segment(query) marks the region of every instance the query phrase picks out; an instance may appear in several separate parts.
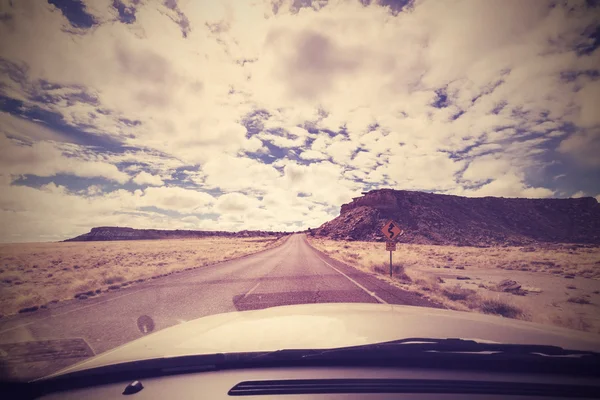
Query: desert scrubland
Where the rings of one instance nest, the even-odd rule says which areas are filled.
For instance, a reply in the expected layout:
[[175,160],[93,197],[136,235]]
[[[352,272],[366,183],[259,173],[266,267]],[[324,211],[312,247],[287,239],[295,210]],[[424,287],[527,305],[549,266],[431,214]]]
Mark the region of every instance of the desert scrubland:
[[569,328],[600,333],[600,247],[589,245],[574,245],[552,244],[518,247],[482,247],[398,244],[393,256],[393,278],[389,279],[389,252],[385,251],[385,243],[322,239],[308,236],[310,244],[334,258],[360,269],[374,274],[404,289],[413,291],[450,309],[479,312],[561,326]]
[[195,239],[77,242],[0,244],[0,314],[4,315],[32,311],[46,307],[51,303],[76,297],[82,299],[108,291],[112,291],[150,279],[154,279],[182,271],[209,265],[255,253],[279,245],[285,238],[271,237],[241,238],[214,237]]

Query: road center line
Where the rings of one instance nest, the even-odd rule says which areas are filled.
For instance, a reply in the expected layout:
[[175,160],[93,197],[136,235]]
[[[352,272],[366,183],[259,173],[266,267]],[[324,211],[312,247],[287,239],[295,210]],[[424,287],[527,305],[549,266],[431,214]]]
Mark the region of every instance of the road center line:
[[387,302],[378,296],[373,292],[370,291],[362,285],[360,284],[350,277],[324,260],[315,252],[315,253],[320,260],[328,266],[346,278],[350,281],[355,285],[374,298],[380,303],[384,304],[388,304]]
[[254,291],[257,289],[260,284],[260,282],[259,282],[245,294],[243,298],[245,299],[248,296]]

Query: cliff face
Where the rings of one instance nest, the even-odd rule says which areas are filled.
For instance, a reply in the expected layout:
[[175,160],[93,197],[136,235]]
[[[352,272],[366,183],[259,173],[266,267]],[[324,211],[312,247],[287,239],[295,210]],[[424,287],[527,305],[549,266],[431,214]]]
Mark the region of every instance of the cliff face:
[[279,232],[253,231],[230,232],[220,231],[204,231],[182,230],[166,230],[144,229],[137,229],[125,227],[93,227],[90,232],[64,241],[100,241],[123,240],[145,240],[168,239],[198,238],[211,236],[228,237],[251,237],[280,236],[285,233]]
[[315,231],[316,235],[339,239],[377,241],[384,240],[380,230],[387,219],[394,219],[406,232],[401,241],[411,243],[484,246],[493,245],[521,245],[540,242],[555,243],[577,243],[600,244],[600,204],[593,198],[563,199],[522,199],[487,197],[483,198],[472,198],[416,192],[384,189],[369,192],[342,206],[340,216],[324,224]]

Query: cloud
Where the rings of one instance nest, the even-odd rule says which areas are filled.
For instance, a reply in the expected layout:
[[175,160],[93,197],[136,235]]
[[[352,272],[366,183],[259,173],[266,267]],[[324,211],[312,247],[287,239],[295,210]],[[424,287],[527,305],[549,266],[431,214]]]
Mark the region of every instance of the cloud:
[[46,177],[62,174],[68,174],[86,178],[99,177],[123,184],[130,179],[129,175],[120,171],[116,166],[104,162],[83,160],[76,156],[67,156],[50,141],[39,141],[32,144],[21,143],[8,139],[4,134],[0,138],[0,166],[3,174],[9,175],[14,177],[29,174]]
[[313,150],[305,150],[300,153],[299,157],[304,160],[324,160],[328,158],[328,155],[325,154],[319,151]]
[[224,155],[211,159],[202,166],[202,170],[206,175],[204,183],[207,187],[214,188],[219,188],[225,191],[237,191],[247,189],[251,189],[262,192],[267,191],[279,177],[280,174],[273,166],[267,165],[257,160],[246,158]]
[[265,132],[261,132],[257,137],[274,145],[281,148],[289,148],[300,147],[305,144],[306,138],[304,137],[297,137],[291,138],[287,135],[281,135]]
[[163,180],[158,176],[150,174],[144,171],[142,171],[132,179],[133,182],[138,185],[143,186],[141,185],[161,186],[164,184]]
[[176,211],[183,214],[195,212],[202,213],[206,211],[208,207],[214,203],[214,197],[207,193],[199,191],[177,187],[166,187],[149,187],[144,190],[143,195],[139,198],[140,203],[148,207],[154,207],[166,210]]
[[300,165],[294,162],[287,162],[283,163],[284,169],[284,173],[279,187],[285,187],[295,193],[303,193],[310,194],[310,200],[317,202],[322,202],[328,204],[340,204],[350,201],[354,193],[360,189],[360,185],[352,181],[343,178],[343,168],[328,161],[324,161],[307,165]]
[[593,81],[588,83],[577,92],[576,99],[580,109],[578,124],[583,127],[600,127],[600,116],[597,110],[597,105],[600,104],[600,81]]
[[476,189],[463,191],[463,194],[473,197],[483,197],[487,196],[506,197],[544,198],[552,197],[554,195],[554,191],[541,187],[530,187],[525,184],[520,176],[508,173],[500,176],[496,178]]
[[150,203],[154,206],[160,205],[165,208],[173,207],[179,211],[194,208],[208,200],[204,196],[187,192],[163,190],[157,191],[147,189],[145,194],[141,191],[133,192],[122,190],[88,196],[71,192],[64,187],[51,183],[39,188],[20,186],[3,187],[0,191],[0,218],[3,222],[0,226],[0,242],[61,240],[88,232],[92,226],[132,226],[142,229],[195,229],[194,225],[180,218],[153,211],[140,210]]
[[[11,18],[0,23],[0,35],[4,43],[0,67],[0,150],[1,184],[7,185],[21,175],[61,176],[61,185],[42,189],[9,187],[4,202],[40,192],[43,200],[74,205],[59,215],[73,222],[86,207],[100,210],[89,223],[210,228],[217,225],[234,229],[315,226],[333,217],[340,204],[363,191],[382,186],[476,196],[546,197],[578,190],[598,194],[600,184],[584,179],[600,169],[598,102],[600,56],[590,30],[598,17],[585,3],[525,2],[510,0],[500,4],[463,0],[443,4],[430,0],[406,3],[343,1],[315,2],[100,2],[84,0],[81,7],[68,9],[41,2],[15,2],[6,9]],[[61,226],[30,207],[46,208],[26,200],[20,212],[2,214],[16,225],[22,217],[24,227],[20,234],[34,235],[36,217],[42,226]],[[72,177],[102,178],[111,182],[88,190],[71,185]],[[61,232],[81,230],[75,221]],[[148,188],[131,192],[128,181],[137,185]],[[120,213],[134,213],[130,222]],[[100,198],[113,208],[105,210]],[[568,180],[552,178],[567,174]]]
[[259,202],[256,198],[247,196],[241,193],[233,192],[235,193],[228,193],[220,196],[216,202],[215,209],[224,214],[231,213],[237,214],[241,212],[244,212],[250,209],[258,207]]
[[473,160],[462,174],[462,178],[474,182],[484,181],[492,177],[497,177],[509,172],[513,169],[510,160],[498,155],[484,155]]
[[596,167],[600,166],[600,127],[587,130],[584,130],[573,134],[559,143],[558,152],[567,154],[573,157],[578,162],[589,167]]
[[398,153],[388,158],[387,164],[383,167],[381,172],[389,177],[395,184],[395,186],[405,188],[409,190],[428,190],[445,191],[457,187],[457,174],[465,164],[463,161],[452,160],[448,155],[443,153],[423,154],[411,154],[410,149],[405,152],[398,151]]

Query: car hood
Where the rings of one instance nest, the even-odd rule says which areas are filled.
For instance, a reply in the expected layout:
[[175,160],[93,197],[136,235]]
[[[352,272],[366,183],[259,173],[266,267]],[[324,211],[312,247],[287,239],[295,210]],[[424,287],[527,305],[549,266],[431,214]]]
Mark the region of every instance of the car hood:
[[600,336],[572,330],[486,315],[421,307],[381,304],[339,304],[312,304],[276,307],[262,310],[224,313],[201,318],[155,332],[55,373],[47,378],[82,370],[126,362],[149,359],[190,355],[241,352],[256,352],[286,349],[314,349],[333,348],[374,343],[406,338],[459,338],[504,343],[554,345],[570,349],[600,351]]

